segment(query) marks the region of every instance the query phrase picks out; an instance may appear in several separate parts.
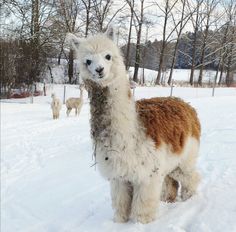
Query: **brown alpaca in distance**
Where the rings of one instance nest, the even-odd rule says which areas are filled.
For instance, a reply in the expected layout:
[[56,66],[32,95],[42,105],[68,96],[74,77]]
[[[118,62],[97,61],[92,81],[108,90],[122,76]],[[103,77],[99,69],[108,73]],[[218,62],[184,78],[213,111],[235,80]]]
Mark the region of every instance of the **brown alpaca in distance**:
[[75,109],[75,115],[78,116],[79,116],[83,103],[83,87],[84,86],[80,85],[80,97],[78,98],[71,98],[67,99],[66,104],[67,110],[66,112],[68,117],[72,109]]

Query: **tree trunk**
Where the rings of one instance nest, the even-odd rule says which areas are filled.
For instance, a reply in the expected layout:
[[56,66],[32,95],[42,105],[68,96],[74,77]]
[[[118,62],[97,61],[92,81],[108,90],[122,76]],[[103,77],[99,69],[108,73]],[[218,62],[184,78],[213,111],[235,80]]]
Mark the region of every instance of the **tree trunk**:
[[91,0],[89,0],[88,3],[88,5],[86,7],[86,22],[85,33],[85,37],[89,36],[88,35],[90,21],[90,17],[91,5]]
[[[233,53],[233,49],[234,45],[232,40],[232,43],[230,47],[229,51],[228,55],[229,54],[227,65],[226,76],[226,85],[229,87],[232,83],[232,78],[233,76],[231,68],[232,68],[232,65],[233,61],[232,63]],[[234,33],[233,34],[234,36]]]
[[157,77],[155,83],[156,85],[160,85],[161,75],[163,69],[164,57],[165,48],[166,44],[165,46],[165,41],[163,41],[162,46],[161,52],[160,55],[160,59],[159,64]]
[[190,79],[190,84],[193,85],[194,83],[194,79],[195,63],[196,51],[196,47],[197,35],[198,29],[196,29],[194,35],[193,47],[192,58],[191,68]]
[[69,54],[68,70],[69,83],[71,84],[72,82],[73,77],[74,63],[74,56],[73,51],[71,48]]
[[176,60],[176,57],[177,53],[180,40],[180,37],[182,33],[183,29],[186,24],[184,26],[184,19],[186,3],[186,0],[184,0],[182,4],[183,4],[182,7],[181,17],[180,21],[181,20],[179,28],[179,32],[177,34],[177,40],[175,45],[174,52],[171,65],[169,78],[168,79],[168,83],[170,86],[172,82],[173,85],[172,78],[173,72]]
[[202,86],[203,72],[205,65],[205,59],[206,47],[208,35],[209,29],[210,16],[211,16],[209,11],[207,18],[206,28],[205,31],[203,41],[203,45],[201,51],[202,49],[201,53],[200,64],[201,64],[200,69],[198,81],[198,85]]
[[134,70],[133,81],[138,82],[138,72],[140,64],[140,47],[141,37],[141,33],[142,25],[139,25],[139,27],[137,37],[136,48],[135,63]]
[[178,38],[175,45],[174,52],[171,65],[169,78],[168,79],[168,84],[170,85],[172,81],[173,72],[176,60],[176,58],[179,42],[179,38]]
[[130,54],[130,50],[131,34],[132,29],[133,15],[133,8],[131,8],[131,13],[130,22],[129,29],[128,40],[127,44],[126,57],[126,65],[125,63],[126,67],[126,69],[127,71],[130,65],[130,59],[129,61],[130,57],[129,59]]

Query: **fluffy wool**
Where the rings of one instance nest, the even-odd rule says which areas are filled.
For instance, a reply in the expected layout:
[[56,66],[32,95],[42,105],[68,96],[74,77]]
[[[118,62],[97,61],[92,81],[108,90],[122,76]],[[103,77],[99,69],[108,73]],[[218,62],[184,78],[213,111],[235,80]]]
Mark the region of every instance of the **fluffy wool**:
[[199,179],[195,166],[199,147],[200,125],[195,111],[187,104],[178,99],[159,99],[143,100],[136,103],[130,93],[130,88],[123,61],[120,51],[110,38],[103,34],[99,34],[80,41],[75,35],[70,35],[69,39],[77,54],[80,64],[80,72],[89,92],[91,108],[91,134],[93,141],[97,165],[102,175],[110,181],[112,202],[115,213],[114,218],[115,222],[125,222],[130,219],[144,223],[152,222],[156,217],[161,197],[171,201],[175,198],[179,184],[181,184],[181,196],[183,200],[187,199],[195,193]]

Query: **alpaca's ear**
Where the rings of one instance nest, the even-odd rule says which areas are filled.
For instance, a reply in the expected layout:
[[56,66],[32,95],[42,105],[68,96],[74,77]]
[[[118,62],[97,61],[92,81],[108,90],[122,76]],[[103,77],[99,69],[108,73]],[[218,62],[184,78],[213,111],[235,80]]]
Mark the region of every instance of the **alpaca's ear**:
[[67,33],[66,37],[66,41],[69,45],[69,46],[75,50],[78,49],[79,45],[81,41],[81,39],[80,39],[75,35],[71,33]]
[[118,31],[117,33],[117,28],[112,25],[108,27],[105,33],[107,36],[109,38],[114,41],[118,40],[117,39],[117,37]]

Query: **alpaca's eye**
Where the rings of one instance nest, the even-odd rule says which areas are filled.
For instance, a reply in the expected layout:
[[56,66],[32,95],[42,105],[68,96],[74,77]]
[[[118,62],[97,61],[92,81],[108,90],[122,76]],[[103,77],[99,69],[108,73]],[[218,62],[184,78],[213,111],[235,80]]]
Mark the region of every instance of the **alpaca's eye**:
[[104,57],[108,60],[112,59],[111,58],[111,55],[108,54]]
[[86,62],[87,65],[89,65],[93,62],[92,61],[87,59]]

